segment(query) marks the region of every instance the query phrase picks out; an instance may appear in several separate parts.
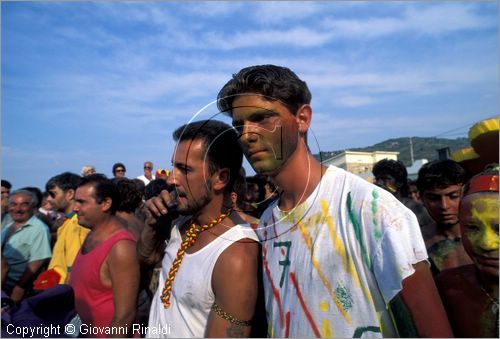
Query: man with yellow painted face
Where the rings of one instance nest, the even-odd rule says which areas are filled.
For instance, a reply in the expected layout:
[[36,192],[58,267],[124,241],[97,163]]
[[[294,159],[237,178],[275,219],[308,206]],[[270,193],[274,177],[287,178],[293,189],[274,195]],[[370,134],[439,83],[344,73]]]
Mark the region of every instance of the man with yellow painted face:
[[459,213],[463,243],[466,251],[475,263],[443,271],[435,278],[449,317],[455,336],[460,337],[489,337],[498,338],[499,314],[498,298],[499,258],[499,203],[498,164],[495,168],[491,168],[473,177],[465,187]]
[[[335,166],[325,167],[312,156],[307,145],[307,133],[312,119],[311,96],[307,84],[288,68],[271,65],[246,67],[233,76],[218,94],[218,108],[232,118],[232,124],[240,135],[240,141],[247,159],[258,174],[266,174],[280,189],[280,196],[262,214],[257,232],[262,245],[265,296],[268,321],[268,337],[394,337],[402,335],[429,337],[448,337],[452,334],[428,265],[425,246],[416,217],[389,192]],[[404,311],[392,315],[408,314],[408,318],[394,321],[388,309],[393,301],[398,301]]]

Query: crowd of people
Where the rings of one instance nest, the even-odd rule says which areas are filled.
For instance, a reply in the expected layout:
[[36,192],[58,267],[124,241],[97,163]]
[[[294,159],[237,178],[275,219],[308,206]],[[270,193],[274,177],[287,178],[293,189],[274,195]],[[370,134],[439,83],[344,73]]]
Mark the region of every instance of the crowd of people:
[[[492,164],[480,173],[469,173],[453,160],[432,161],[422,166],[415,181],[409,181],[403,162],[385,159],[373,165],[374,184],[335,166],[325,166],[312,157],[307,144],[307,133],[312,119],[311,94],[306,83],[288,68],[271,65],[246,67],[233,75],[218,93],[218,109],[232,119],[232,127],[218,120],[195,121],[178,127],[173,134],[172,169],[154,170],[152,161],[144,161],[144,174],[134,179],[127,178],[125,165],[119,161],[112,166],[113,179],[96,172],[95,166],[85,165],[80,174],[65,172],[48,179],[44,192],[33,186],[12,191],[12,184],[2,179],[2,337],[20,335],[14,330],[24,323],[74,325],[77,333],[56,333],[62,336],[175,337],[498,337],[498,164]],[[257,174],[248,177],[241,165],[245,156]],[[54,309],[56,298],[73,301]]]

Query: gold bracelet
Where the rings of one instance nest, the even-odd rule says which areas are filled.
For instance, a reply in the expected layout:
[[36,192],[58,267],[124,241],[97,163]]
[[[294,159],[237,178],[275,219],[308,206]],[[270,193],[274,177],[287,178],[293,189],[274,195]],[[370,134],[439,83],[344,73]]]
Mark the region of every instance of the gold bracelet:
[[240,326],[251,326],[251,321],[243,321],[238,319],[222,310],[215,302],[211,308],[218,316],[219,316],[232,324]]

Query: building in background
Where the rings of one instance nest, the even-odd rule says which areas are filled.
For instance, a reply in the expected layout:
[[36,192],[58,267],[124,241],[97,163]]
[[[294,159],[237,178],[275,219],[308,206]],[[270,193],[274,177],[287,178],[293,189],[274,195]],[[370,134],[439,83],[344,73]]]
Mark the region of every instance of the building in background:
[[374,164],[383,159],[389,159],[398,160],[399,152],[378,151],[370,152],[359,152],[346,150],[323,161],[322,164],[326,166],[333,165],[346,170],[361,177],[370,182],[373,182],[373,178],[372,169]]

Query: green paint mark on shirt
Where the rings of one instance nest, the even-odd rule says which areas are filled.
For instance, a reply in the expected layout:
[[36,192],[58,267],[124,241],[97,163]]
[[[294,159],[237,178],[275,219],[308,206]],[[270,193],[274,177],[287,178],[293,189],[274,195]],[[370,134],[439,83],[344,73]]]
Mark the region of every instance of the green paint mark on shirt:
[[364,327],[357,327],[353,335],[353,338],[361,338],[362,335],[366,332],[373,332],[380,333],[380,327],[376,326],[368,326]]
[[349,192],[347,198],[347,203],[349,218],[353,226],[355,233],[356,238],[360,246],[362,256],[365,262],[369,269],[371,269],[371,263],[366,250],[363,240],[360,223],[353,208],[353,203],[352,201],[351,192]]
[[336,287],[335,289],[335,293],[340,302],[345,310],[348,311],[352,308],[353,304],[353,299],[351,294],[350,293],[343,284],[339,282]]
[[286,241],[284,242],[274,242],[274,244],[273,244],[275,248],[285,247],[286,249],[285,255],[285,259],[278,262],[283,268],[280,280],[280,289],[283,285],[285,277],[287,274],[287,269],[290,265],[289,254],[291,245],[291,241]]
[[380,240],[382,234],[380,228],[378,224],[377,215],[377,200],[379,195],[378,194],[377,190],[373,190],[372,193],[373,200],[372,201],[371,206],[373,217],[373,228],[374,236],[377,241]]

